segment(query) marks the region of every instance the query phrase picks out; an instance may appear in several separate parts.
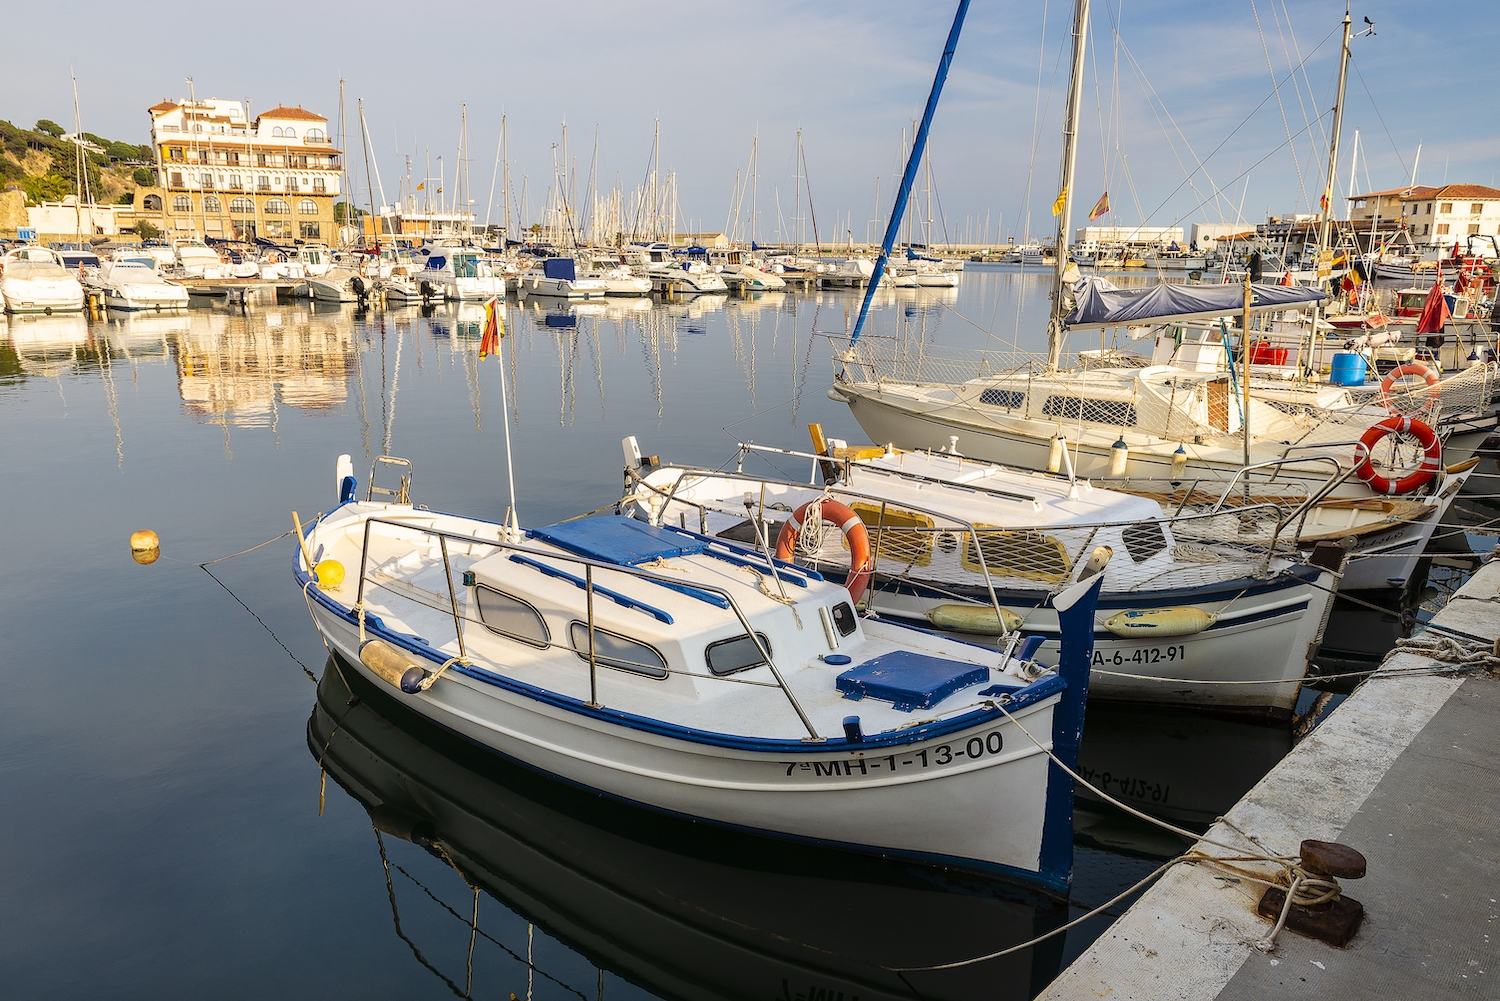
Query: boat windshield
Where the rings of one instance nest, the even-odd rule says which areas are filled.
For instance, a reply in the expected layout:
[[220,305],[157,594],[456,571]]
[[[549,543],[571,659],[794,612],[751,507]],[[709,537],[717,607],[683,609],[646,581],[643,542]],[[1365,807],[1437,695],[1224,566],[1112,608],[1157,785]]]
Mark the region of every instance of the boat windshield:
[[62,266],[54,262],[35,260],[17,260],[9,263],[6,267],[4,273],[5,277],[21,279],[61,279],[69,276],[70,272]]
[[456,278],[474,278],[481,277],[481,259],[476,255],[468,255],[460,254],[453,257],[453,273]]

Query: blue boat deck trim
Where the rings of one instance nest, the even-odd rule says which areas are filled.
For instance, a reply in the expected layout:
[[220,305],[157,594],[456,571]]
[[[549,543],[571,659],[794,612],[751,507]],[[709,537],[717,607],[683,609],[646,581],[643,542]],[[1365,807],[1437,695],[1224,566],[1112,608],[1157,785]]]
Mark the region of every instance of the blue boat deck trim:
[[[650,615],[668,625],[675,623],[673,617],[667,612],[631,597],[598,584],[592,584],[592,591],[609,598],[621,606],[638,610]],[[526,556],[514,553],[509,556],[510,561],[533,568],[548,576],[570,582],[580,589],[587,589],[591,586],[585,579]]]
[[703,550],[704,555],[716,558],[740,567],[747,567],[769,574],[774,574],[786,582],[805,588],[809,586],[807,578],[803,576],[801,571],[790,571],[779,560],[774,568],[764,560],[751,559],[734,553],[721,551],[712,545]]

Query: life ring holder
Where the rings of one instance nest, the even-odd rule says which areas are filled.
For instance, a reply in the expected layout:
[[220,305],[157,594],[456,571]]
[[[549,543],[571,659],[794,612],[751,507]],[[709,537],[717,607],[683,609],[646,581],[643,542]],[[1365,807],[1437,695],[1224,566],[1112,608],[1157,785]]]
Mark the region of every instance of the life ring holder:
[[[1392,416],[1369,427],[1355,446],[1356,465],[1353,473],[1377,494],[1391,496],[1411,493],[1430,482],[1441,467],[1442,444],[1433,429],[1422,421],[1406,416]],[[1394,482],[1375,471],[1371,451],[1376,443],[1393,433],[1412,435],[1423,445],[1424,458],[1417,470]]]
[[[847,506],[826,496],[820,500],[821,520],[837,527],[842,531],[850,547],[850,574],[845,584],[853,601],[857,604],[867,588],[872,576],[873,568],[868,532],[862,520]],[[791,561],[795,555],[796,543],[809,507],[818,502],[810,501],[797,508],[783,525],[778,534],[775,556],[778,560]]]
[[[1382,405],[1396,417],[1409,417],[1434,413],[1441,402],[1442,389],[1438,375],[1421,362],[1409,362],[1400,365],[1387,374],[1382,380],[1380,393]],[[1396,406],[1391,394],[1392,389],[1399,378],[1410,375],[1424,378],[1428,387],[1426,404],[1421,408],[1412,412],[1404,411]]]

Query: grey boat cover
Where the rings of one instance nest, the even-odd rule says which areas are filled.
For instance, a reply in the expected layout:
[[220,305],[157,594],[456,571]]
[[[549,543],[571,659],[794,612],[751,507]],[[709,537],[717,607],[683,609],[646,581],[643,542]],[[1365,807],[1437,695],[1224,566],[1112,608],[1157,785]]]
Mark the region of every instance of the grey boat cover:
[[[1064,321],[1068,328],[1130,326],[1238,314],[1243,311],[1243,284],[1189,285],[1162,284],[1146,288],[1118,289],[1103,278],[1087,278],[1075,285],[1075,305]],[[1251,312],[1291,309],[1317,304],[1328,297],[1323,292],[1309,287],[1268,284],[1253,284]]]

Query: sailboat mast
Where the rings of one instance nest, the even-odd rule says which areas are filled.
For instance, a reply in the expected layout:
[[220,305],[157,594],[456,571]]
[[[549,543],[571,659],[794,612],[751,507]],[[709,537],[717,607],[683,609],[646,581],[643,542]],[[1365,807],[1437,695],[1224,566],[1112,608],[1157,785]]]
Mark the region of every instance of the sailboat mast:
[[1334,108],[1333,126],[1329,151],[1327,182],[1322,201],[1322,212],[1317,249],[1320,252],[1329,246],[1336,182],[1336,169],[1345,101],[1345,88],[1347,76],[1352,19],[1347,5],[1344,21],[1336,104]]
[[1077,150],[1077,139],[1081,110],[1089,5],[1089,0],[1076,0],[1074,12],[1071,78],[1063,137],[1063,150],[1061,172],[1061,190],[1058,198],[1061,203],[1054,247],[1055,271],[1052,294],[1052,314],[1048,329],[1048,372],[1056,372],[1061,356],[1067,268],[1070,261],[1068,250]]
[[[376,212],[374,188],[372,181],[370,166],[370,155],[368,131],[361,98],[357,100],[357,110],[360,121],[362,144],[367,180],[367,192],[369,197],[371,225],[376,247],[376,257],[379,257],[381,247],[380,238],[380,220]],[[360,230],[362,239],[363,235],[361,225]]]

